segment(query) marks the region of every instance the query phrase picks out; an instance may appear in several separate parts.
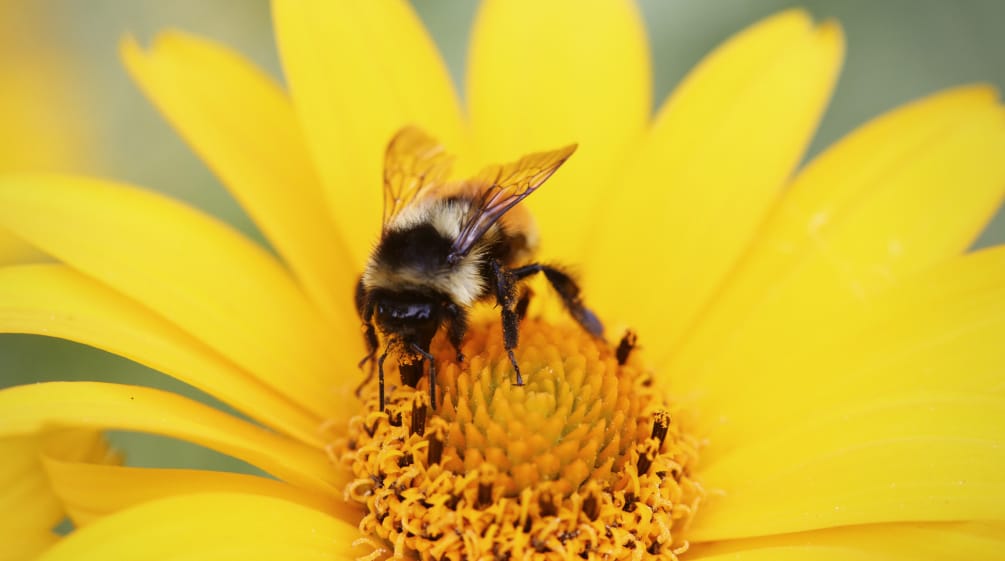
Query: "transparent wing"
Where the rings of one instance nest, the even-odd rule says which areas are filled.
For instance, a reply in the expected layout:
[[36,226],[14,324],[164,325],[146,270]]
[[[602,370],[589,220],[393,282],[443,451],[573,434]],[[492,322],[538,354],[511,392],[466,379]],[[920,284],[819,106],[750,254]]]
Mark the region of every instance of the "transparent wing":
[[445,182],[454,160],[437,141],[415,126],[405,126],[390,140],[385,154],[384,173],[384,204],[383,223],[386,224],[404,208],[414,201],[429,193],[432,188]]
[[481,193],[476,204],[465,218],[459,236],[454,242],[450,256],[450,261],[455,262],[465,256],[474,245],[499,218],[544,183],[576,150],[577,145],[573,144],[553,151],[530,154],[513,163],[490,166],[479,173],[472,182]]

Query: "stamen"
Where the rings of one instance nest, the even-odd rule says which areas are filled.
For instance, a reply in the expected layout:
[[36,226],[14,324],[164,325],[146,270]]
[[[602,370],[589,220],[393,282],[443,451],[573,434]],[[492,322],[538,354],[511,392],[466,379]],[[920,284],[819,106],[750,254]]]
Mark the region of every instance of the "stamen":
[[400,411],[396,411],[388,415],[388,422],[390,426],[395,427],[402,427],[402,415]]
[[665,441],[670,425],[670,414],[666,411],[659,411],[654,414],[652,433],[652,438],[656,439],[659,443],[659,447],[661,447]]
[[585,514],[590,521],[596,521],[599,515],[599,499],[596,493],[587,493],[583,500],[581,508],[583,513]]
[[364,536],[355,540],[351,544],[354,548],[365,545],[372,547],[373,551],[367,555],[357,559],[357,561],[374,561],[379,558],[387,552],[387,550],[381,547],[377,541],[369,537]]
[[420,436],[424,435],[425,431],[427,410],[427,406],[421,398],[417,397],[413,404],[412,415],[412,419],[410,427],[410,434],[417,434]]
[[442,432],[443,431],[437,430],[431,433],[429,437],[428,456],[428,462],[430,466],[440,463],[442,459],[444,443]]
[[539,496],[539,502],[540,514],[544,516],[555,516],[558,512],[558,508],[556,504],[555,499],[550,489],[543,489]]
[[489,506],[493,501],[493,485],[497,476],[497,471],[491,466],[486,464],[482,466],[479,476],[477,499],[475,502],[475,508],[479,509],[483,509]]

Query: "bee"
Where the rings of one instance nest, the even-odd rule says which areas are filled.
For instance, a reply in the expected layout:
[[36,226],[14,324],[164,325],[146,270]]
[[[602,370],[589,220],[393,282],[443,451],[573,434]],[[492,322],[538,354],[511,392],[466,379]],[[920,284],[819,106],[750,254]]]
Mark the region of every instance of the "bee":
[[[452,159],[440,144],[415,127],[405,127],[392,138],[386,150],[384,166],[384,206],[381,236],[358,282],[355,298],[362,324],[367,353],[359,367],[375,359],[379,378],[379,407],[384,411],[384,363],[390,353],[396,353],[403,383],[415,387],[423,374],[423,362],[429,362],[430,407],[435,408],[436,365],[429,344],[442,326],[461,363],[461,345],[467,329],[469,309],[477,302],[492,301],[501,309],[504,345],[515,374],[515,385],[524,384],[514,351],[518,344],[520,320],[526,312],[530,291],[521,282],[542,272],[570,314],[587,332],[599,337],[604,330],[599,319],[583,304],[576,280],[559,267],[533,261],[538,239],[530,213],[519,203],[543,184],[577,149],[574,144],[553,151],[530,154],[510,164],[489,166],[469,180],[448,182]],[[381,337],[384,341],[384,351],[377,357]],[[373,377],[373,368],[364,383]]]

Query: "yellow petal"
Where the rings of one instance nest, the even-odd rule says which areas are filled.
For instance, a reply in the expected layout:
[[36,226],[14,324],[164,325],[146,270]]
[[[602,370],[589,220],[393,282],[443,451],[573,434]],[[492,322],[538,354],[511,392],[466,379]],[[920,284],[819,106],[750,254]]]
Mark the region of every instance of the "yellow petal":
[[928,394],[868,404],[836,414],[812,418],[790,429],[767,435],[700,472],[704,486],[723,492],[713,492],[688,532],[692,540],[705,541],[794,532],[836,526],[908,521],[1005,520],[1005,415],[1005,397]]
[[236,198],[290,268],[312,299],[331,314],[352,314],[351,296],[358,274],[335,231],[324,203],[325,199],[291,103],[279,86],[242,56],[214,42],[177,32],[161,33],[146,53],[131,37],[122,43],[122,55],[133,78]]
[[285,74],[295,106],[321,176],[335,222],[354,255],[355,272],[360,270],[379,231],[383,152],[393,133],[406,124],[421,126],[455,152],[462,146],[462,122],[452,83],[435,47],[410,5],[402,0],[333,2],[326,0],[277,0],[272,3],[275,31]]
[[322,418],[310,414],[210,350],[203,344],[134,301],[62,264],[15,266],[0,268],[0,332],[29,333],[64,338],[115,353],[167,374],[204,391],[270,427],[292,435],[319,448],[325,445],[318,430]]
[[[0,457],[5,458],[0,464],[0,540],[5,544],[16,542],[23,534],[32,545],[23,553],[9,558],[27,558],[27,550],[39,549],[51,541],[51,531],[63,518],[64,512],[59,502],[52,493],[39,456],[39,437],[34,435],[0,437]],[[1,553],[0,559],[5,559]]]
[[106,561],[142,559],[151,561],[218,560],[325,560],[351,561],[367,552],[352,547],[352,542],[361,536],[354,526],[313,509],[277,498],[233,493],[206,493],[167,498],[147,503],[101,520],[73,533],[41,557],[39,561]]
[[883,561],[897,560],[908,561],[998,561],[1005,545],[1004,526],[985,523],[967,522],[961,523],[882,524],[832,529],[788,535],[726,541],[714,544],[700,544],[687,552],[689,558],[705,560],[782,560],[833,559],[837,560],[860,559]]
[[511,161],[529,152],[552,149],[574,142],[580,144],[576,155],[526,203],[536,211],[542,232],[543,250],[549,255],[578,264],[586,247],[587,226],[600,211],[599,205],[606,195],[602,190],[642,135],[651,107],[651,81],[646,33],[639,14],[632,2],[579,2],[572,0],[537,2],[530,0],[489,0],[482,4],[473,28],[467,79],[471,120],[478,157],[482,163]]
[[[829,21],[815,28],[805,12],[791,11],[770,18],[735,37],[708,56],[683,82],[664,105],[651,132],[625,175],[614,183],[590,256],[591,299],[596,299],[606,316],[624,319],[640,332],[642,340],[660,334],[659,347],[670,348],[684,333],[716,291],[746,247],[804,153],[828,101],[843,58],[844,44],[841,28]],[[642,274],[649,280],[631,285],[631,298],[625,297],[627,279]]]
[[7,231],[0,229],[0,266],[28,263],[41,262],[47,260],[44,254],[14,235]]
[[78,528],[106,516],[138,504],[165,497],[206,492],[230,492],[279,498],[340,517],[354,524],[360,516],[360,512],[332,495],[314,493],[274,480],[256,476],[232,473],[177,469],[154,469],[112,466],[73,461],[51,452],[42,458],[53,491],[70,517]]
[[[1005,337],[1005,246],[998,246],[952,260],[870,301],[867,308],[847,307],[832,314],[815,316],[814,336],[800,338],[800,343],[784,350],[768,349],[741,362],[729,361],[728,369],[706,377],[706,395],[697,397],[695,407],[712,413],[702,427],[713,444],[701,455],[706,462],[737,449],[741,444],[799,423],[813,415],[837,413],[873,399],[896,398],[909,390],[939,393],[963,392],[1005,394],[1002,374],[1005,370],[1005,356],[1000,347]],[[781,340],[794,340],[791,335],[781,333]]]
[[20,532],[14,537],[0,535],[4,540],[5,547],[0,552],[0,561],[28,561],[37,559],[39,555],[58,541],[59,537],[50,531],[35,531],[31,532]]
[[248,462],[283,480],[316,492],[340,491],[347,481],[332,467],[322,451],[308,447],[245,422],[212,408],[171,393],[144,387],[91,382],[51,382],[10,388],[0,391],[0,436],[31,433],[51,425],[76,426],[88,428],[131,430],[169,436],[202,445]]
[[266,385],[324,419],[346,409],[335,390],[340,382],[351,388],[353,380],[337,376],[339,360],[354,371],[353,358],[362,354],[358,331],[346,325],[330,326],[310,304],[294,281],[275,259],[235,231],[212,218],[162,196],[136,188],[99,180],[43,175],[19,175],[0,178],[0,224],[54,256],[145,305],[263,381]]
[[0,561],[31,559],[57,539],[52,529],[63,520],[66,512],[43,469],[41,454],[44,447],[73,461],[98,462],[114,461],[116,457],[112,454],[98,432],[89,430],[58,430],[18,436],[7,436],[0,439],[0,503]]
[[728,285],[672,360],[673,372],[686,387],[700,370],[717,370],[710,357],[744,360],[753,349],[777,349],[774,345],[796,329],[802,331],[808,320],[830,310],[868,305],[876,294],[966,249],[998,206],[1005,190],[1005,114],[988,87],[970,87],[943,93],[899,109],[863,127],[820,156],[801,173],[762,229],[749,254],[734,272]]

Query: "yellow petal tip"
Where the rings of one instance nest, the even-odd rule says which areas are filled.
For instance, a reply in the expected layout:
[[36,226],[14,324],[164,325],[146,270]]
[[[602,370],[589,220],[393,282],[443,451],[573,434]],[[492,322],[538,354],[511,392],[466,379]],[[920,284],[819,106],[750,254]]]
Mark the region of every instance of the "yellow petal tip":
[[196,35],[177,29],[165,29],[158,32],[154,37],[150,44],[149,53],[154,54],[168,50],[181,48],[194,42],[200,41],[200,37]]
[[120,56],[127,62],[131,59],[143,55],[144,53],[143,49],[140,45],[135,35],[131,33],[127,33],[120,38],[118,47]]
[[804,28],[811,28],[814,19],[806,9],[799,7],[794,7],[779,12],[764,19],[762,23],[766,24],[798,26]]
[[832,43],[837,46],[843,51],[845,44],[845,36],[843,27],[837,19],[828,19],[821,22],[817,28],[817,35],[820,40]]
[[180,48],[189,43],[198,40],[197,36],[175,29],[166,29],[158,32],[149,42],[146,46],[141,45],[139,40],[131,33],[124,35],[119,42],[119,52],[127,66],[133,63],[140,62],[141,57],[152,58]]

